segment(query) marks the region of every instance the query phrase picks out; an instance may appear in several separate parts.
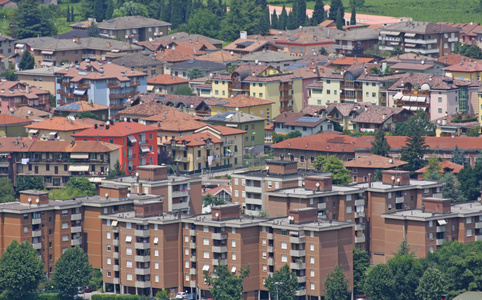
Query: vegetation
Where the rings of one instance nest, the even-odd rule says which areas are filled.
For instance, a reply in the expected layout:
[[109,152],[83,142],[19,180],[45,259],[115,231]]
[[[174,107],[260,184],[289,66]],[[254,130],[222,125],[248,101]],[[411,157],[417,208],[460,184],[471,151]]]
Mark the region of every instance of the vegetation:
[[96,189],[88,179],[83,177],[72,177],[63,189],[54,189],[50,191],[49,197],[53,199],[67,200],[68,199],[79,197],[91,196],[96,194]]
[[285,135],[283,134],[278,134],[274,132],[273,133],[272,137],[273,143],[278,143],[284,140],[303,136],[302,135],[302,133],[300,131],[296,130],[294,131],[292,131]]
[[385,133],[381,130],[379,130],[375,135],[375,140],[372,144],[371,153],[375,155],[386,156],[384,157],[389,157],[390,150],[391,148],[386,139],[385,138]]
[[345,300],[349,297],[350,293],[349,285],[348,284],[348,280],[345,275],[341,267],[337,265],[333,271],[328,274],[326,279],[324,283],[325,285],[325,300]]
[[16,191],[16,195],[18,196],[20,191],[27,190],[44,190],[45,188],[44,184],[43,183],[43,178],[40,176],[20,176],[18,177],[17,178],[17,183],[15,191]]
[[68,298],[72,298],[77,292],[79,286],[86,286],[89,282],[92,276],[93,272],[92,266],[89,264],[89,260],[87,255],[80,247],[76,246],[77,247],[71,248],[64,252],[55,264],[53,279],[55,286],[62,296]]
[[0,180],[0,203],[8,202],[12,202],[16,200],[15,197],[15,191],[12,183],[8,177],[1,177]]
[[363,294],[363,287],[365,280],[365,274],[370,264],[370,260],[369,256],[367,252],[359,248],[354,247],[353,252],[353,274],[354,294],[356,295]]
[[420,280],[420,284],[418,286],[416,290],[416,294],[420,300],[437,300],[441,299],[445,294],[445,281],[442,274],[438,269],[432,267],[427,269]]
[[28,241],[25,241],[19,244],[16,240],[13,240],[7,247],[0,259],[0,288],[6,292],[8,296],[8,299],[23,299],[29,294],[35,291],[40,281],[43,277],[44,271],[44,267],[41,258],[38,253]]
[[13,63],[9,63],[9,67],[1,74],[0,73],[0,77],[5,78],[10,81],[15,81],[19,78],[18,77],[15,73],[15,67]]
[[12,16],[10,20],[9,32],[14,38],[21,39],[40,36],[48,36],[55,35],[57,32],[56,28],[53,22],[53,16],[48,8],[40,6],[36,0],[20,0],[18,3],[18,8]]
[[95,294],[90,298],[93,300],[139,300],[140,298],[140,296],[136,295],[124,295],[106,294]]
[[271,296],[271,299],[275,299],[292,300],[296,299],[296,291],[298,287],[298,283],[296,273],[292,272],[287,264],[286,264],[276,271],[266,279],[264,285],[268,290]]
[[337,156],[333,155],[329,156],[324,166],[323,171],[326,172],[330,172],[332,175],[333,180],[333,184],[342,185],[347,185],[351,180],[350,171],[349,171],[345,168],[343,163]]
[[468,164],[464,166],[464,168],[459,172],[457,176],[458,184],[458,191],[460,191],[459,201],[474,201],[480,196],[480,192],[482,183],[482,163],[476,163],[475,167],[473,168]]
[[427,151],[428,146],[425,143],[425,137],[429,131],[433,129],[433,124],[429,122],[428,114],[424,112],[419,112],[414,116],[410,117],[407,123],[406,134],[407,137],[405,146],[402,147],[401,156],[401,160],[408,162],[404,169],[411,171],[414,175],[414,171],[418,170],[424,166],[424,162],[423,158]]
[[191,69],[190,69],[187,74],[187,76],[190,80],[203,77],[205,74],[203,70],[198,67],[196,67]]
[[121,169],[119,161],[117,160],[112,170],[109,170],[109,172],[107,176],[107,178],[112,178],[126,176],[126,172],[125,171]]
[[169,300],[170,296],[170,295],[167,289],[162,289],[162,290],[157,292],[155,296],[157,296],[155,297],[161,300]]
[[226,204],[226,201],[222,200],[223,199],[218,199],[210,194],[207,194],[209,195],[203,196],[203,207],[213,206]]
[[455,47],[453,52],[459,54],[475,59],[482,59],[482,49],[480,48],[476,45],[472,45],[472,46],[465,44],[461,46],[461,45],[457,43]]
[[35,63],[34,58],[30,52],[31,51],[26,51],[22,54],[21,59],[21,60],[19,64],[19,69],[22,70],[26,70],[33,69],[35,65]]
[[460,165],[464,165],[465,163],[465,155],[464,151],[459,149],[457,145],[456,146],[454,150],[452,158],[449,160],[452,162]]
[[319,171],[323,170],[324,167],[327,160],[325,156],[324,156],[321,155],[316,157],[312,164],[315,169]]
[[215,268],[215,272],[217,276],[214,277],[209,271],[204,271],[204,277],[205,281],[210,288],[210,290],[213,296],[213,299],[234,300],[242,300],[243,298],[242,293],[244,285],[243,282],[245,278],[249,276],[250,270],[250,265],[245,269],[242,268],[238,271],[239,275],[233,273],[229,270],[227,265],[218,264]]
[[191,89],[190,89],[188,85],[183,85],[178,87],[174,90],[173,94],[178,95],[184,95],[191,96],[193,93]]

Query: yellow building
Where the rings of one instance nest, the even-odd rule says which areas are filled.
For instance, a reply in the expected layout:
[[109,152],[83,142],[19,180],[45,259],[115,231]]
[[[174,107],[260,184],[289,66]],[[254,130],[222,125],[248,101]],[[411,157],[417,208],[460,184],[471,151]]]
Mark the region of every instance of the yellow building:
[[271,66],[261,65],[240,65],[232,74],[222,74],[214,75],[212,79],[212,93],[214,97],[227,98],[242,94],[266,100],[271,101],[273,105],[269,115],[258,115],[262,118],[272,119],[282,112],[289,111],[299,112],[302,108],[303,102],[303,95],[302,78],[292,73],[284,73]]
[[478,96],[478,103],[476,112],[478,116],[479,123],[482,124],[482,89],[479,89]]
[[482,63],[478,63],[470,61],[463,61],[459,64],[457,64],[444,68],[445,75],[456,79],[467,80],[480,80],[482,73]]
[[211,105],[211,115],[215,115],[224,113],[230,111],[239,111],[256,116],[261,117],[266,119],[267,125],[273,117],[273,102],[259,98],[239,94],[237,96],[220,100],[217,102]]
[[243,136],[247,131],[223,126],[208,125],[195,131],[195,133],[175,138],[165,143],[167,146],[167,150],[170,154],[181,172],[193,172],[198,173],[227,168],[234,168],[243,166]]

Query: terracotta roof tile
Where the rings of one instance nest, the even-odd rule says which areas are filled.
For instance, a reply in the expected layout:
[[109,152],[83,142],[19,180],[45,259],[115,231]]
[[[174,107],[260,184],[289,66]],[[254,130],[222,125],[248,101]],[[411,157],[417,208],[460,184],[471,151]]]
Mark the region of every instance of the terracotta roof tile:
[[326,152],[354,152],[355,142],[356,144],[357,139],[350,136],[330,134],[317,134],[313,135],[307,136],[284,140],[271,146],[273,148],[282,148],[289,149],[308,150]]
[[346,57],[342,58],[338,58],[331,62],[332,65],[348,66],[353,64],[356,63],[369,63],[373,61],[374,59],[375,58],[365,57]]
[[176,109],[162,104],[160,103],[153,102],[149,102],[147,103],[141,103],[127,108],[119,112],[120,115],[131,115],[148,116],[152,116],[163,113],[164,112]]
[[[482,142],[482,137],[429,137],[431,136],[425,138],[426,145],[433,151],[437,149],[455,149],[455,145],[456,146],[461,149],[480,149]],[[386,136],[387,141],[392,149],[404,147],[406,143],[406,136]],[[374,136],[360,136],[356,141],[355,148],[372,148],[371,142],[375,140]]]
[[[447,169],[451,170],[452,173],[459,173],[464,167],[465,166],[454,163],[449,160],[443,160],[440,164],[440,172],[443,173]],[[426,166],[422,168],[415,171],[417,173],[424,173],[428,171],[429,167],[430,166]]]
[[416,86],[420,88],[425,83],[430,86],[431,90],[446,90],[455,89],[461,86],[475,87],[479,87],[479,81],[473,80],[470,81],[466,80],[460,80],[445,76],[421,73],[405,73],[392,86],[387,89],[391,90],[395,90],[400,89],[403,81],[405,83],[410,82],[414,87]]
[[[454,116],[458,115],[462,117],[463,117],[463,114],[458,113],[460,114],[455,114],[442,117],[438,119],[437,119],[430,121],[438,126],[452,126],[462,128],[470,128],[478,126],[479,127],[481,126],[479,122],[476,120],[468,122],[454,122]],[[466,116],[469,117],[473,117],[477,118],[477,116],[471,115]],[[445,120],[447,122],[442,122]]]
[[360,157],[350,161],[344,163],[345,167],[350,168],[366,168],[385,169],[389,169],[399,167],[408,164],[407,162],[397,159],[390,158],[377,155],[371,155],[364,157]]
[[122,137],[137,133],[140,133],[152,131],[157,131],[157,129],[151,126],[145,125],[135,122],[116,122],[110,125],[108,130],[105,126],[100,126],[96,129],[93,127],[74,134],[71,136],[76,137]]
[[210,189],[206,190],[203,194],[203,196],[207,196],[208,194],[214,196],[215,196],[219,193],[224,190],[227,193],[231,195],[232,195],[232,189],[231,185],[223,185]]
[[50,112],[43,111],[35,108],[26,106],[22,106],[22,107],[15,108],[13,115],[17,117],[31,119],[31,120],[42,119],[49,118],[47,117],[51,116]]
[[352,120],[352,123],[363,123],[378,124],[382,124],[389,119],[394,115],[397,115],[406,109],[399,107],[388,107],[372,106],[367,110],[362,112]]
[[190,80],[186,79],[172,75],[167,74],[163,74],[149,79],[147,81],[148,84],[153,85],[170,85],[188,83],[189,81]]
[[171,110],[143,119],[147,122],[159,122],[155,125],[151,125],[158,129],[164,131],[182,132],[189,131],[193,131],[208,125],[209,124],[199,121],[199,117],[195,116],[182,112],[178,110]]
[[240,134],[243,134],[247,132],[247,131],[242,130],[235,128],[219,125],[209,125],[209,127],[211,127],[218,131],[224,136]]
[[55,152],[78,153],[105,153],[113,151],[123,147],[119,145],[98,141],[77,141],[72,145],[72,141],[42,141],[36,140],[30,148],[30,152]]
[[32,139],[24,137],[4,137],[0,138],[0,150],[2,153],[23,152],[29,152],[31,145],[35,142]]
[[219,100],[211,106],[216,106],[236,108],[236,107],[240,108],[257,106],[266,105],[270,105],[274,102],[258,98],[241,94],[239,94],[234,97],[217,99]]
[[326,106],[318,105],[307,105],[309,106],[305,106],[300,112],[314,116],[316,114],[320,114],[322,109],[326,109]]
[[71,103],[55,108],[54,110],[71,111],[79,112],[90,111],[104,110],[109,109],[109,107],[92,102],[83,101],[80,101]]
[[52,117],[52,118],[25,126],[25,128],[32,129],[37,129],[57,131],[76,131],[90,128],[94,126],[90,124],[85,123],[79,120],[70,120],[64,117]]
[[164,144],[172,144],[172,140],[178,143],[186,144],[188,146],[199,146],[206,145],[206,140],[210,140],[211,142],[215,144],[219,144],[223,142],[222,140],[218,138],[214,135],[208,132],[198,132],[200,133],[195,133],[180,137],[172,139],[171,141],[168,141]]
[[[65,77],[70,78],[72,82],[78,82],[85,79],[90,80],[97,80],[116,79],[122,82],[131,81],[130,77],[146,76],[148,74],[141,72],[137,71],[133,71],[129,68],[122,66],[117,65],[113,63],[100,64],[96,61],[88,62],[84,61],[81,62],[78,71],[75,67],[69,68],[65,68],[54,73],[57,74],[61,74]],[[86,74],[87,75],[82,75],[85,70],[91,71]],[[101,77],[100,73],[101,67],[103,70],[103,74]],[[122,76],[123,73],[126,76]]]
[[241,57],[241,55],[237,53],[232,54],[228,51],[220,50],[221,51],[217,51],[196,57],[197,60],[200,60],[218,62],[222,63],[238,61]]
[[33,121],[33,120],[9,115],[7,114],[0,114],[0,125],[4,125],[2,126],[9,125],[19,124],[32,123]]
[[461,61],[460,63],[449,66],[443,69],[446,71],[461,72],[481,72],[482,70],[482,62],[473,62],[469,60],[467,61]]
[[[279,48],[281,49],[283,47],[275,45],[273,42],[267,40],[259,39],[242,39],[240,38],[225,47],[224,46],[224,50],[231,51],[237,51],[249,53],[250,52],[254,52],[267,45],[271,45],[273,47]],[[244,43],[247,45],[245,48],[238,48],[238,45]]]
[[[307,116],[307,114],[306,113],[298,112],[285,112],[280,114],[272,120],[274,121],[272,122],[281,123],[288,126],[291,126],[315,127],[319,125],[321,123],[329,121],[327,118],[313,117]],[[311,119],[313,121],[309,122],[303,122],[297,121],[302,118],[302,117]]]
[[450,53],[450,54],[443,56],[437,58],[438,61],[446,65],[452,66],[453,65],[458,64],[463,61],[469,61],[472,59],[469,57],[465,56],[455,53]]
[[178,62],[190,60],[194,59],[195,57],[194,53],[191,51],[186,51],[189,53],[187,53],[181,49],[176,48],[176,50],[170,49],[166,49],[163,51],[158,51],[156,55],[156,59],[165,62]]

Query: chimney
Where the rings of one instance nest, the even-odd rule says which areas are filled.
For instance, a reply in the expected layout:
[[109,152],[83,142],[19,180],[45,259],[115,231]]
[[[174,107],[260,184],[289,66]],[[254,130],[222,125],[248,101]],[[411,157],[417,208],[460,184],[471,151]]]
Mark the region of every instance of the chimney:
[[136,71],[134,71],[134,67],[131,67],[131,72],[132,74]]
[[382,117],[384,121],[387,117],[387,114],[383,114],[383,116]]
[[247,39],[247,31],[240,31],[240,39]]
[[266,160],[266,166],[267,164],[266,170],[271,174],[285,175],[290,174],[296,174],[297,172],[297,163],[296,161],[284,160]]
[[32,205],[36,206],[49,204],[49,194],[48,192],[33,190],[25,190],[20,192],[20,203],[26,205]]
[[121,72],[121,76],[124,77],[126,76],[126,73],[125,72]]

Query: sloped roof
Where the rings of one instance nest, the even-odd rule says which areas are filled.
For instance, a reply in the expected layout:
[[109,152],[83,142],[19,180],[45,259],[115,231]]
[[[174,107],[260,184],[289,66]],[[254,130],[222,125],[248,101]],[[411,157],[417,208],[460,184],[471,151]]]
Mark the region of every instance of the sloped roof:
[[147,80],[147,84],[152,85],[173,85],[180,84],[189,83],[189,79],[185,79],[180,77],[168,74],[164,74],[151,78]]
[[407,32],[414,33],[425,34],[438,33],[436,34],[445,33],[449,33],[454,32],[458,33],[460,30],[451,26],[443,24],[438,24],[426,22],[411,21],[407,22],[403,22],[392,24],[385,26],[384,30],[391,31]]
[[[277,45],[270,41],[257,39],[243,39],[239,38],[230,44],[224,47],[224,50],[231,51],[252,52],[259,50],[259,49],[268,45],[281,49],[282,49],[282,47]],[[239,48],[238,45],[244,45],[244,48]]]
[[270,105],[274,102],[251,96],[247,96],[242,94],[239,94],[234,97],[226,98],[220,98],[217,102],[212,104],[212,106],[218,106],[236,108],[236,107],[240,108],[257,106],[266,105]]
[[466,61],[461,61],[460,63],[449,66],[443,69],[446,71],[459,72],[481,72],[482,70],[482,62],[473,62],[470,60]]
[[[449,160],[443,160],[440,164],[440,172],[442,173],[447,169],[451,170],[452,173],[459,173],[464,167],[465,166],[454,163]],[[426,166],[422,168],[415,171],[417,173],[424,173],[428,171],[429,167],[430,166]]]
[[34,142],[34,140],[29,138],[23,137],[1,137],[0,140],[0,150],[2,153],[23,152],[29,152],[31,146]]
[[210,122],[218,122],[233,123],[235,124],[252,122],[259,121],[264,121],[265,119],[260,117],[245,113],[237,111],[229,111],[231,112],[227,112],[210,117],[205,121]]
[[117,150],[123,147],[120,145],[112,144],[99,141],[75,141],[72,146],[72,141],[44,141],[36,140],[30,148],[30,152],[56,152],[79,153],[106,153]]
[[161,61],[154,59],[149,56],[145,55],[142,53],[136,52],[138,53],[131,53],[123,55],[122,56],[112,60],[112,62],[118,65],[119,65],[127,67],[138,67],[155,66],[164,64]]
[[148,116],[152,116],[163,113],[164,112],[176,109],[162,104],[160,103],[153,102],[149,102],[147,103],[141,103],[134,106],[129,107],[119,111],[119,115],[131,115]]
[[25,128],[32,129],[48,130],[57,131],[64,131],[62,132],[71,131],[76,131],[85,129],[93,127],[93,125],[85,123],[80,120],[73,120],[63,117],[51,117],[51,118],[35,123],[25,126]]
[[33,122],[33,120],[24,118],[22,118],[6,114],[0,114],[0,125],[4,126],[7,125],[23,124],[28,123],[28,124]]
[[43,119],[47,118],[52,115],[50,114],[52,113],[44,111],[31,107],[27,106],[24,106],[20,107],[14,109],[13,115],[20,118],[24,118],[34,120],[39,119]]
[[348,57],[344,57],[338,58],[331,62],[332,65],[342,65],[347,66],[351,65],[355,63],[369,63],[375,60],[371,57],[352,57],[346,56]]
[[320,123],[327,122],[331,122],[327,118],[313,117],[309,116],[305,113],[299,112],[283,112],[274,118],[272,122],[281,123],[290,126],[317,127]]
[[[462,136],[454,137],[436,137],[428,136],[424,138],[426,144],[432,152],[438,149],[453,150],[457,145],[459,149],[475,149],[479,150],[482,144],[482,137],[460,137]],[[406,136],[386,136],[386,139],[392,149],[400,148],[406,145]],[[371,142],[375,140],[375,136],[360,136],[356,141],[355,148],[372,148]]]
[[219,132],[224,136],[240,134],[243,134],[247,132],[247,131],[225,126],[219,125],[209,125],[209,127],[213,128]]
[[156,55],[156,59],[160,61],[167,62],[172,62],[170,63],[185,61],[194,59],[195,57],[194,53],[191,51],[182,51],[182,47],[176,47],[176,50],[170,49],[166,49],[163,51],[158,51]]
[[210,140],[211,142],[215,144],[219,144],[223,142],[223,141],[214,135],[208,132],[199,132],[172,139],[171,141],[167,141],[166,144],[172,144],[172,140],[173,140],[177,143],[187,144],[185,145],[187,146],[199,146],[206,145],[206,140]]
[[59,39],[51,37],[38,37],[36,38],[29,38],[16,41],[15,44],[27,44],[36,49],[37,50],[62,51],[67,50],[80,50],[87,49],[107,51],[110,50],[129,51],[127,52],[143,50],[140,46],[130,44],[130,43],[118,41],[116,40],[99,38],[95,37],[79,38],[78,42],[74,42],[70,39]]
[[424,84],[429,85],[431,90],[445,90],[456,89],[461,86],[474,87],[479,87],[479,82],[475,80],[462,80],[456,79],[449,77],[440,75],[436,75],[421,73],[404,73],[390,88],[389,86],[388,90],[396,90],[402,87],[402,83],[410,83],[414,86],[420,87]]
[[443,56],[438,57],[437,60],[442,63],[446,65],[451,66],[457,64],[464,61],[469,61],[472,59],[469,57],[465,56],[455,53],[450,53],[450,54]]
[[[60,74],[71,79],[72,82],[78,82],[85,79],[92,80],[97,80],[116,79],[122,82],[130,81],[132,77],[146,76],[147,74],[142,72],[136,71],[129,68],[112,63],[103,64],[96,61],[90,62],[83,61],[80,65],[78,71],[75,67],[69,68],[65,68],[54,73],[56,74]],[[101,70],[103,70],[103,75],[101,75]]]
[[352,123],[363,123],[378,124],[382,124],[389,119],[394,115],[398,115],[405,109],[400,107],[390,107],[372,106],[367,110],[362,112],[352,120]]
[[109,109],[109,107],[92,102],[82,101],[78,101],[72,103],[63,105],[56,108],[53,110],[69,111],[82,112],[87,111],[91,111],[104,110]]
[[248,61],[252,62],[256,61],[270,63],[288,61],[293,61],[302,59],[302,57],[292,55],[281,52],[280,52],[268,50],[267,51],[263,51],[245,55],[238,60],[243,61]]
[[228,51],[221,50],[213,52],[207,54],[196,57],[196,60],[202,60],[215,62],[224,63],[237,61],[241,58],[241,54],[235,53],[232,54]]
[[157,129],[151,126],[145,125],[135,122],[128,122],[125,121],[121,122],[116,122],[110,125],[108,130],[106,127],[108,126],[100,126],[96,129],[93,127],[74,134],[71,136],[76,137],[84,137],[88,136],[97,137],[122,137],[127,136],[133,134],[147,132],[152,131],[156,131]]
[[193,131],[209,124],[199,121],[199,117],[193,116],[189,114],[182,112],[178,110],[170,110],[144,119],[147,122],[159,122],[155,125],[151,125],[158,129],[164,131],[182,132],[187,131]]
[[344,152],[353,153],[355,145],[357,139],[353,137],[344,135],[326,134],[315,134],[317,135],[304,136],[285,140],[279,143],[277,143],[271,146],[273,148],[280,148],[291,149],[306,150],[326,152]]
[[221,63],[204,60],[197,60],[197,56],[196,59],[175,63],[171,65],[171,69],[184,69],[188,70],[194,68],[199,68],[203,71],[207,72],[216,71],[224,71],[226,68],[225,64]]
[[137,15],[138,16],[132,16],[118,17],[113,19],[107,20],[97,24],[99,29],[127,29],[148,27],[165,26],[170,26],[171,24],[167,22],[162,21]]
[[376,155],[372,155],[364,157],[360,157],[350,161],[344,163],[345,167],[350,168],[365,168],[384,169],[388,169],[400,167],[409,163],[398,159]]
[[207,196],[208,194],[214,196],[215,196],[222,191],[224,191],[230,195],[232,195],[232,189],[231,185],[223,185],[210,189],[206,190],[203,194],[203,196]]

